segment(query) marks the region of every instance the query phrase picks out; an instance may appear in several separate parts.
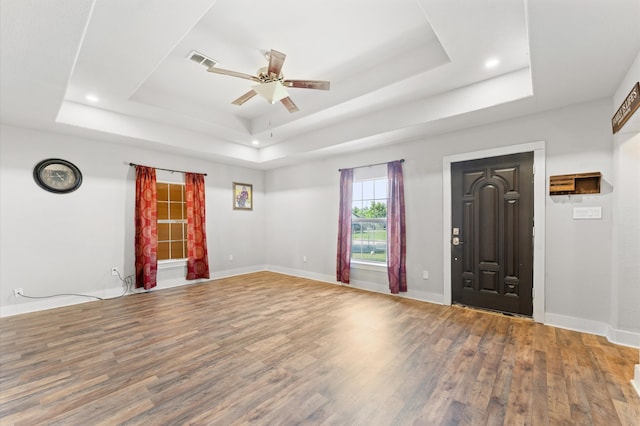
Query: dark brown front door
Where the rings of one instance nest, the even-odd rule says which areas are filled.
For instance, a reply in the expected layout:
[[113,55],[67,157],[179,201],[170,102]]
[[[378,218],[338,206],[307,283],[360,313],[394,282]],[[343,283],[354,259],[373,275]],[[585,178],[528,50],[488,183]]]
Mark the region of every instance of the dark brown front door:
[[451,231],[452,269],[452,299],[454,303],[531,316],[533,311],[532,295],[533,275],[533,153],[518,154],[461,162],[452,164],[452,227]]

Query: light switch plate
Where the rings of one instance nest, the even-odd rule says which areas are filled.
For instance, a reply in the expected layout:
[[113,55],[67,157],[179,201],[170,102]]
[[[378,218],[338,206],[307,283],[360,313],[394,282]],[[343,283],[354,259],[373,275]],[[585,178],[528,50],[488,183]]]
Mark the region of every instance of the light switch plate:
[[602,207],[573,207],[573,219],[602,219]]

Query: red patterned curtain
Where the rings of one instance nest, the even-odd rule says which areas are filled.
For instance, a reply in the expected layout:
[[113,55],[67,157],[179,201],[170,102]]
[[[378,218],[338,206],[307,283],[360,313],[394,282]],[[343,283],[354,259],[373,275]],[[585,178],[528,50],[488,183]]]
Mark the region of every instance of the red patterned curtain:
[[389,195],[387,210],[387,239],[388,245],[387,262],[389,283],[389,287],[392,294],[407,291],[406,270],[406,238],[405,215],[404,188],[401,161],[388,162],[388,197]]
[[202,278],[210,278],[209,270],[205,220],[206,216],[205,211],[205,191],[204,174],[185,173],[185,190],[187,214],[187,274],[186,279],[191,280]]
[[337,254],[337,281],[344,283],[349,283],[350,275],[351,241],[351,227],[352,205],[353,177],[353,169],[342,169],[340,179],[340,197],[339,216],[338,231]]
[[136,288],[143,287],[148,290],[157,285],[157,206],[156,179],[156,169],[138,165],[136,168],[136,196],[135,219],[136,228],[135,233],[135,246]]

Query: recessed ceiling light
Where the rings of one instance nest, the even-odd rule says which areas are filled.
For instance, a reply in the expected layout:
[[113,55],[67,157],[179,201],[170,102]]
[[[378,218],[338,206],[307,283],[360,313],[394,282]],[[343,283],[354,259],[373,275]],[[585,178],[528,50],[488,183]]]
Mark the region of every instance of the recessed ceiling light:
[[260,144],[261,143],[257,140],[253,140],[252,143],[252,144],[256,146]]
[[94,103],[99,101],[99,99],[96,95],[92,94],[89,94],[85,96],[85,99],[90,102],[92,102]]
[[500,61],[498,58],[491,58],[487,60],[486,60],[484,65],[487,69],[491,69],[496,67],[499,65]]

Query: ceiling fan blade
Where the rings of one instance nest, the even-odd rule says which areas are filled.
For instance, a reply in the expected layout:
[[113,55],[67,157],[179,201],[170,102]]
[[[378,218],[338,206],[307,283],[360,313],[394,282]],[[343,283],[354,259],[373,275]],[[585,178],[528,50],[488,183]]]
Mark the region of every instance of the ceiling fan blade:
[[304,80],[286,80],[282,83],[285,87],[302,88],[308,89],[329,90],[330,88],[330,81]]
[[214,67],[210,67],[206,70],[209,72],[241,78],[251,80],[256,82],[260,82],[260,79],[258,77],[234,71],[218,68]]
[[279,52],[272,49],[270,52],[270,57],[268,70],[269,74],[274,74],[279,77],[282,67],[286,57],[284,53]]
[[241,96],[237,99],[232,102],[232,104],[238,105],[242,105],[243,104],[250,99],[254,97],[257,93],[255,90],[251,89],[251,90]]
[[299,111],[298,107],[295,104],[291,99],[290,97],[287,97],[280,100],[280,101],[287,109],[290,113],[293,113]]

